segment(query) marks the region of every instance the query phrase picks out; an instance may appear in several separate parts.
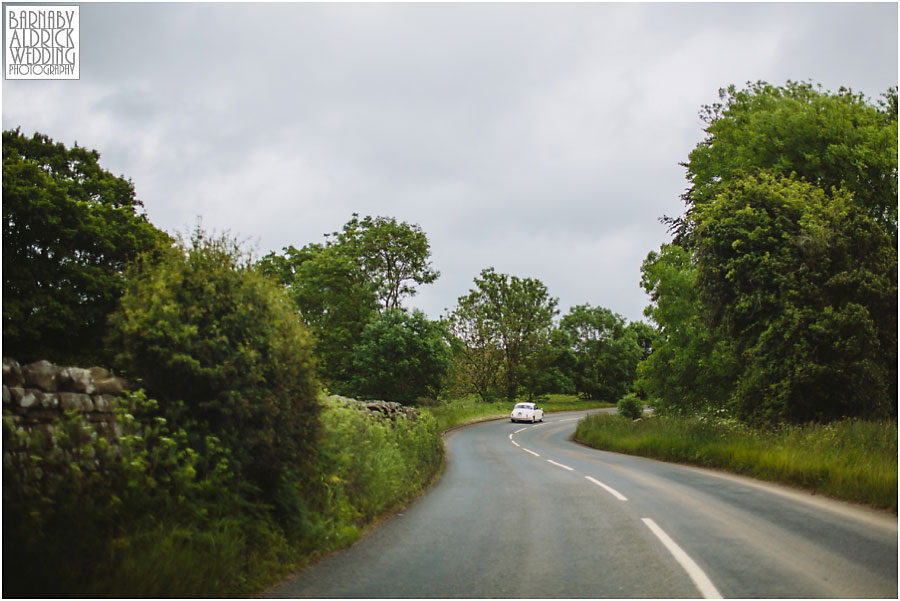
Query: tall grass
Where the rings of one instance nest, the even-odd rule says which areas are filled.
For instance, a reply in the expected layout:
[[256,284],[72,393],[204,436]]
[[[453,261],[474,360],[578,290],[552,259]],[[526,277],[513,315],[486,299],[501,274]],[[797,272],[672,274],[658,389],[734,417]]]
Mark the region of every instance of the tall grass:
[[579,422],[575,435],[576,440],[597,448],[666,460],[722,469],[767,480],[800,487],[833,497],[897,511],[898,430],[896,422],[869,422],[850,419],[829,424],[813,424],[802,426],[784,426],[775,430],[757,430],[734,421],[706,417],[684,418],[670,416],[634,421],[611,415],[592,415]]

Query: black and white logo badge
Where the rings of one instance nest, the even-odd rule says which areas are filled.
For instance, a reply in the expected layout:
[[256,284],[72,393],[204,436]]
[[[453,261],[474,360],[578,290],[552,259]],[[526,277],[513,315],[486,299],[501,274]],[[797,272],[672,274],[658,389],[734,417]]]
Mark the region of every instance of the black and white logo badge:
[[79,6],[7,6],[5,8],[5,79],[79,79]]

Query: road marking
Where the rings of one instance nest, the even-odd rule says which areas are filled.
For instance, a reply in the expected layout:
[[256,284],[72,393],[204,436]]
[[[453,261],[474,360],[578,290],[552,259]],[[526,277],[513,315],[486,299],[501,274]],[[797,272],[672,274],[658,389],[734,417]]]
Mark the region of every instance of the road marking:
[[527,428],[524,427],[514,432],[514,434],[517,434],[526,430]]
[[571,421],[575,421],[580,419],[582,418],[569,418],[565,419],[557,420],[558,423]]
[[564,465],[548,459],[547,461],[552,464],[567,470],[570,471],[574,471],[574,468]]
[[540,457],[540,455],[526,448],[523,448],[524,451],[533,455],[537,457]]
[[533,428],[541,426],[546,424],[548,422],[542,422],[535,425],[532,425],[531,428]]
[[685,570],[691,579],[697,587],[703,598],[712,599],[719,599],[723,598],[721,594],[716,588],[703,571],[677,543],[673,540],[650,518],[642,518],[642,520],[664,545]]
[[513,434],[512,432],[509,436],[509,439],[512,440],[513,438]]
[[605,490],[621,501],[626,501],[629,499],[614,489],[593,478],[589,476],[584,477],[589,481],[604,489]]
[[516,442],[513,440],[512,439],[511,443],[518,447],[520,447],[520,445]]

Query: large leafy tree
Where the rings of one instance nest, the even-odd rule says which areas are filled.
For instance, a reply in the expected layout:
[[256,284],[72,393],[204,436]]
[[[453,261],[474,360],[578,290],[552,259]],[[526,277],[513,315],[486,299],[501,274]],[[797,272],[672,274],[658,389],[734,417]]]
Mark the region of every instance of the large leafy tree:
[[328,234],[324,244],[312,243],[299,250],[292,246],[283,249],[283,254],[270,253],[256,264],[259,271],[274,278],[288,290],[316,337],[321,376],[333,391],[350,392],[347,385],[353,375],[353,348],[361,341],[364,327],[382,311],[400,308],[404,299],[413,296],[417,290],[416,286],[433,282],[439,275],[430,266],[430,249],[427,238],[418,226],[384,217],[366,217],[361,219],[355,213],[341,231]]
[[560,329],[567,333],[576,360],[572,377],[577,393],[586,398],[607,400],[615,402],[625,394],[631,386],[635,375],[635,369],[643,354],[635,332],[628,329],[624,318],[606,308],[587,305],[573,306],[560,321]]
[[692,229],[692,207],[711,202],[728,183],[763,170],[782,177],[794,176],[827,191],[840,187],[850,193],[852,203],[858,206],[890,235],[896,245],[897,223],[897,92],[895,87],[886,92],[882,101],[873,105],[861,94],[842,88],[836,93],[831,93],[811,84],[788,81],[783,87],[759,81],[740,91],[733,86],[720,90],[720,102],[704,107],[700,117],[706,125],[706,139],[691,152],[685,165],[690,186],[683,197],[689,211],[682,225],[682,234]]
[[756,422],[826,420],[850,416],[887,416],[897,412],[897,251],[882,228],[844,191],[829,193],[808,183],[764,174],[730,184],[714,200],[695,211],[695,234],[698,290],[712,326],[735,343],[743,369],[734,398],[739,416]]
[[475,288],[458,299],[457,308],[448,316],[451,330],[463,344],[473,363],[473,372],[478,373],[485,383],[497,380],[498,370],[502,372],[502,394],[508,400],[514,400],[526,378],[529,366],[548,344],[554,316],[558,313],[556,299],[549,296],[547,289],[539,280],[498,273],[492,268],[487,268],[475,280]]
[[422,398],[436,398],[450,361],[449,333],[441,322],[432,322],[418,309],[411,313],[399,308],[391,308],[378,315],[364,327],[360,342],[353,348],[353,374],[350,384],[350,391],[358,398],[374,398],[410,404]]
[[76,146],[68,148],[39,133],[28,138],[17,129],[3,132],[3,351],[23,361],[47,359],[63,363],[88,364],[106,359],[102,338],[105,334],[107,317],[115,308],[123,289],[122,273],[126,265],[142,252],[149,251],[168,237],[152,226],[141,211],[142,203],[136,199],[132,182],[101,169],[99,152]]

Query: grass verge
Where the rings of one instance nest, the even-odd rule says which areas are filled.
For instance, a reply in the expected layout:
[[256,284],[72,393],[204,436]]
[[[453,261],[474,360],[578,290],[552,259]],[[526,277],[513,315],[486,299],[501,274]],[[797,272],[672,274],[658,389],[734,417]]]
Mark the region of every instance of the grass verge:
[[897,423],[848,420],[824,425],[786,426],[770,431],[754,429],[731,420],[704,418],[657,417],[640,421],[631,421],[616,415],[592,415],[579,422],[575,435],[575,440],[596,448],[700,466],[716,468],[765,480],[796,486],[839,499],[862,503],[897,512],[898,468]]

